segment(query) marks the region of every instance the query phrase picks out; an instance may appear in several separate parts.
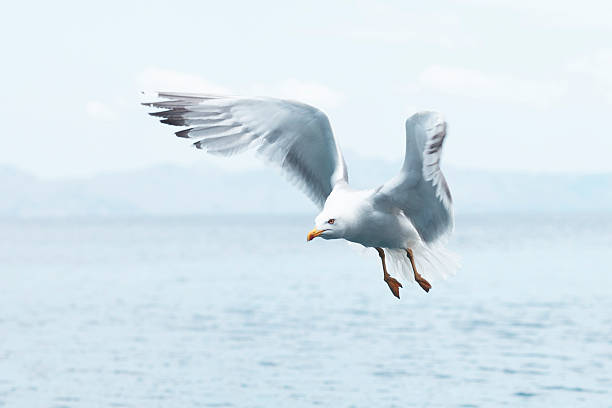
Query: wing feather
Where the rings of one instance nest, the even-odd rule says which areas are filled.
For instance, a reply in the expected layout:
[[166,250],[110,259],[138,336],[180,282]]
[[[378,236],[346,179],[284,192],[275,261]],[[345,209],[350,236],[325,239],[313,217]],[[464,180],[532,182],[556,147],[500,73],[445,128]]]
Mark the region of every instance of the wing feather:
[[429,243],[434,241],[452,230],[453,224],[452,199],[449,187],[440,168],[440,162],[443,144],[447,134],[447,125],[442,116],[436,112],[419,112],[406,120],[406,147],[405,160],[400,173],[381,187],[377,192],[375,198],[380,203],[394,206],[401,209],[410,219],[424,241]]
[[229,156],[253,148],[266,160],[279,166],[292,182],[298,185],[317,205],[322,206],[336,183],[348,181],[346,166],[339,147],[336,142],[327,117],[323,112],[311,106],[297,102],[271,98],[246,98],[164,92],[157,95],[165,100],[142,104],[144,105],[165,110],[149,113],[153,116],[161,118],[162,123],[177,126],[190,126],[175,133],[178,137],[195,139],[194,146],[213,154]]

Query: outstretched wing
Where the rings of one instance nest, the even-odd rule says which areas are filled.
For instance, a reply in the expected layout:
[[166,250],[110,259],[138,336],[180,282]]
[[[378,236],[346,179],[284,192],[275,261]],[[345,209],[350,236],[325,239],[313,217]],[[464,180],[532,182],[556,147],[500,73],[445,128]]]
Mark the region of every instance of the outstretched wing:
[[452,199],[448,185],[440,168],[441,151],[446,134],[447,125],[442,116],[436,112],[418,112],[406,120],[406,150],[404,164],[399,174],[382,186],[376,194],[375,199],[379,202],[394,206],[401,209],[410,219],[420,235],[425,242],[432,242],[453,228]]
[[175,133],[179,137],[195,139],[194,146],[213,154],[229,156],[253,148],[265,159],[278,165],[315,203],[321,207],[337,182],[348,180],[346,166],[340,150],[336,142],[327,117],[323,112],[311,106],[297,102],[271,98],[251,98],[216,96],[180,93],[159,93],[158,96],[166,100],[148,103],[143,105],[165,109],[149,114],[162,118],[161,122],[171,125],[189,127]]

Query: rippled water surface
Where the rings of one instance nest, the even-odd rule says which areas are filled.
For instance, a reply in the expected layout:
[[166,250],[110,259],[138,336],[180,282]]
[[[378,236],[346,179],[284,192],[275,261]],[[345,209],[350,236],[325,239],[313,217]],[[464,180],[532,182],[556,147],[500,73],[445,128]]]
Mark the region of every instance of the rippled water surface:
[[312,225],[312,217],[286,216],[0,221],[0,407],[299,407],[303,406],[370,407],[612,406],[612,270],[609,259],[612,236],[612,215],[525,216],[521,215],[458,216],[452,247],[462,258],[462,270],[451,280],[436,284],[428,295],[413,285],[405,285],[400,302],[392,297],[383,280],[376,252],[362,253],[342,243],[317,240],[307,244],[304,237]]

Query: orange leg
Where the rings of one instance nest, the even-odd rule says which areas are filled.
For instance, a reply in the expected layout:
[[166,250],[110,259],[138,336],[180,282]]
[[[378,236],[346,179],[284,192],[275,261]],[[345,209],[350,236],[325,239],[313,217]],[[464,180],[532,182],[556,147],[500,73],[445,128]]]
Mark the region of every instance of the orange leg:
[[402,286],[400,282],[390,276],[387,271],[385,260],[385,254],[383,248],[376,247],[375,249],[377,250],[382,262],[382,264],[384,275],[384,280],[388,285],[391,291],[396,298],[400,299],[399,290]]
[[414,272],[414,276],[416,281],[421,287],[421,288],[427,292],[432,288],[431,284],[424,278],[418,273],[415,265],[413,251],[409,248],[407,248],[406,251]]

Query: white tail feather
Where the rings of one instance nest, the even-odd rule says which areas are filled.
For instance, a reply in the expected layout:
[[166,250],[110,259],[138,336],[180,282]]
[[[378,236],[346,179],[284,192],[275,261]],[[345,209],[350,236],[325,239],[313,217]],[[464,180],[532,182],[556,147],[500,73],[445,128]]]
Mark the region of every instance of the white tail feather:
[[[432,283],[446,279],[450,276],[454,275],[459,266],[458,257],[447,249],[441,244],[428,245],[423,243],[419,243],[411,248],[413,252],[417,270],[425,279]],[[388,271],[391,276],[406,282],[415,282],[414,275],[410,261],[404,249],[391,249],[385,248],[386,258]]]
[[[432,244],[426,244],[421,242],[411,247],[412,248],[418,272],[431,283],[440,281],[454,275],[460,266],[459,257],[445,247],[443,243],[439,242]],[[388,273],[393,277],[404,282],[415,282],[414,275],[410,261],[405,250],[384,248]],[[377,253],[371,248],[365,247],[359,244],[346,241],[349,246],[355,249],[364,256],[371,256]]]

